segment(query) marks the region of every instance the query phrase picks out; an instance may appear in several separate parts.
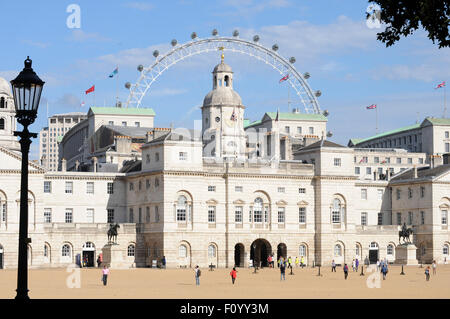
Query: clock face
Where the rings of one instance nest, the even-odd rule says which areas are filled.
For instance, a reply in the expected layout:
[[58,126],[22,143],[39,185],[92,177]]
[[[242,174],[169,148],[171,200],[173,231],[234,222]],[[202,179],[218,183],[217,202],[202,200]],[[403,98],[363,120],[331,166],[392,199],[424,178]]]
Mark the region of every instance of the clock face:
[[220,122],[220,118],[218,117],[216,117],[215,120],[216,122]]

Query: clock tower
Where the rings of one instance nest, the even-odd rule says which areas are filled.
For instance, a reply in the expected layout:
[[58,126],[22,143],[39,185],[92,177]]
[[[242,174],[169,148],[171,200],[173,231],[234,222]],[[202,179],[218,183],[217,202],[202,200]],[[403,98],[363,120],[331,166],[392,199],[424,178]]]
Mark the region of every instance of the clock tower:
[[222,53],[222,61],[214,69],[212,73],[213,85],[213,89],[205,96],[202,108],[202,121],[203,157],[213,157],[243,159],[245,155],[246,139],[243,125],[244,109],[241,98],[233,89],[233,73],[231,67],[224,62],[224,57]]

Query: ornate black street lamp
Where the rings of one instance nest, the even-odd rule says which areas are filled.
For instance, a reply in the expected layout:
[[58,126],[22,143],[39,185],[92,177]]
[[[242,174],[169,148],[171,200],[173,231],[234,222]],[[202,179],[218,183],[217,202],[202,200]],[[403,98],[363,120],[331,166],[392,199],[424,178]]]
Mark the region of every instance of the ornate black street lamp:
[[23,132],[15,131],[14,135],[20,137],[20,141],[22,157],[20,204],[19,244],[17,290],[16,299],[21,300],[29,299],[28,292],[28,263],[27,256],[28,244],[32,242],[28,235],[28,157],[31,141],[31,137],[36,138],[37,134],[28,132],[28,126],[32,124],[36,118],[41,95],[44,83],[36,74],[31,67],[32,61],[28,58],[24,61],[25,67],[15,79],[11,81],[13,92],[17,120],[23,127]]

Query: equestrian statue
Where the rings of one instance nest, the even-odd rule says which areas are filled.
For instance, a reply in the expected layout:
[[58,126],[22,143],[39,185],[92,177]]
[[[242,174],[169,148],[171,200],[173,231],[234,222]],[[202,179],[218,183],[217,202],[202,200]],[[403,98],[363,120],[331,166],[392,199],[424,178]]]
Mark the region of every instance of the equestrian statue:
[[401,230],[399,232],[399,244],[402,237],[403,239],[403,244],[411,244],[410,235],[414,233],[413,232],[412,228],[407,228],[405,223],[404,223]]
[[117,244],[117,237],[118,233],[117,229],[120,228],[120,225],[116,223],[117,224],[110,224],[110,227],[108,231],[107,230],[108,239],[108,243]]

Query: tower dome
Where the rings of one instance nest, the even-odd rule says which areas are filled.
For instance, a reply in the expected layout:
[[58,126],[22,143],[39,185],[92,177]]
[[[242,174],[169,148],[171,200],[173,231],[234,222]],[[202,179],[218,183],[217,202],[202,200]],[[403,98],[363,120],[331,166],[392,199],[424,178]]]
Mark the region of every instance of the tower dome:
[[241,98],[238,93],[233,90],[233,72],[231,67],[222,60],[220,64],[216,65],[213,71],[213,90],[206,95],[204,99],[203,106],[220,106],[224,105],[233,106],[241,106],[242,102]]
[[0,79],[0,94],[5,94],[11,96],[12,96],[11,88],[9,82],[3,78],[1,76]]

